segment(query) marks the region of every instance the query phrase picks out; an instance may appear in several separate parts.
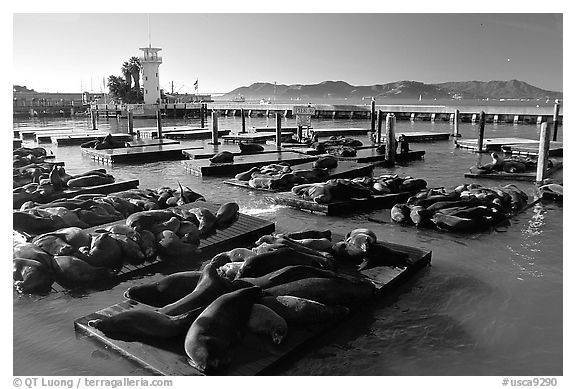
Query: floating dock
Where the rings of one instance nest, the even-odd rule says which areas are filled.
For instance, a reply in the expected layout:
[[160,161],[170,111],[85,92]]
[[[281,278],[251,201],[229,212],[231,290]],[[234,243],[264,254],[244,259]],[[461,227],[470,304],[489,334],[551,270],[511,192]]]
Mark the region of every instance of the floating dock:
[[[536,170],[531,172],[519,173],[493,172],[491,173],[466,173],[463,175],[467,178],[484,179],[489,179],[509,181],[521,181],[536,182]],[[563,162],[555,162],[553,166],[547,169],[544,176],[548,177],[563,167]]]
[[229,176],[246,171],[254,167],[261,167],[270,164],[283,162],[291,165],[295,165],[315,161],[316,157],[290,151],[278,151],[274,153],[256,154],[241,155],[234,158],[234,163],[212,163],[208,160],[196,160],[183,162],[185,168],[188,173],[201,176]]
[[400,135],[404,135],[405,139],[410,143],[411,142],[419,143],[417,142],[431,142],[438,141],[449,140],[451,133],[423,132],[403,132],[399,131],[396,135],[397,140]]
[[[241,141],[247,143],[264,143],[268,140],[276,139],[276,132],[268,132],[250,133],[245,133],[228,134],[221,137],[224,142],[231,142],[233,143]],[[287,137],[291,137],[293,134],[290,132],[282,131],[280,136]]]
[[[385,161],[385,154],[377,152],[375,148],[365,148],[363,149],[356,149],[356,157],[336,157],[340,160],[346,161],[351,160],[356,161],[361,163],[372,162]],[[421,150],[419,151],[410,151],[406,153],[397,153],[395,156],[395,161],[403,163],[404,162],[408,162],[423,159],[426,151]]]
[[[526,146],[539,148],[539,140],[535,140],[522,138],[515,138],[511,137],[509,138],[484,138],[481,152],[502,151],[504,147],[515,146],[525,147]],[[456,147],[477,151],[478,139],[460,139],[455,142]],[[561,143],[559,142],[551,142],[551,149],[553,143]]]
[[178,144],[161,144],[157,145],[132,147],[109,149],[105,149],[97,150],[89,148],[82,148],[82,154],[87,156],[97,162],[107,164],[122,163],[145,162],[165,160],[181,160],[187,158],[182,152],[183,150],[198,149],[202,149],[202,147],[191,147]]
[[[176,130],[170,130],[163,128],[162,131],[162,137],[169,139],[192,139],[190,140],[199,139],[210,139],[212,136],[212,129],[192,129],[186,130],[179,128]],[[137,133],[139,137],[144,138],[152,139],[158,137],[158,131],[155,127],[154,129],[138,129]],[[230,133],[230,130],[220,129],[222,130],[218,130],[218,136],[219,138]]]
[[[217,253],[237,247],[243,247],[246,245],[252,245],[257,239],[263,235],[270,234],[275,231],[275,224],[271,222],[252,216],[241,213],[239,213],[239,218],[231,225],[223,229],[217,229],[215,233],[201,240],[198,248],[202,251],[199,255],[199,261],[192,261],[191,266],[198,266],[203,260],[208,260]],[[137,265],[125,264],[113,278],[123,277],[124,278],[130,277],[134,272],[146,270],[155,265],[161,265],[162,261],[157,257],[155,261]],[[199,208],[206,208],[215,215],[221,205],[202,201],[198,201],[174,208],[186,209]],[[97,226],[93,226],[84,230],[91,234],[98,230],[103,229],[109,226],[120,224],[125,224],[126,219],[117,221]],[[58,291],[65,290],[62,286],[54,283],[53,290]]]
[[[501,146],[502,151],[509,154],[533,157],[538,157],[539,151],[539,143],[534,144],[515,145],[505,145]],[[551,141],[549,149],[549,157],[563,157],[563,143],[559,142]]]
[[[252,127],[251,130],[258,133],[263,132],[271,132],[275,133],[276,130],[275,127]],[[297,134],[297,127],[284,127],[284,126],[280,128],[282,132],[289,132],[293,134]]]
[[[330,179],[347,178],[352,178],[366,176],[370,176],[374,168],[374,164],[363,164],[352,161],[341,161],[336,168],[330,169],[328,171],[328,176],[321,179],[321,181],[326,181]],[[247,181],[243,181],[235,179],[224,180],[223,182],[229,185],[241,187],[252,190],[257,190],[275,193],[279,191],[276,190],[260,188],[254,188],[249,185]],[[305,164],[292,166],[293,171],[303,169],[307,170],[312,169],[312,163],[307,163]]]
[[[75,320],[74,325],[76,331],[86,334],[105,347],[111,348],[130,360],[142,366],[155,374],[186,376],[203,374],[189,364],[183,347],[185,336],[163,341],[126,341],[109,338],[98,330],[88,325],[90,320],[111,316],[134,309],[154,309],[153,307],[130,300],[120,303]],[[348,323],[348,317],[362,313],[352,309],[350,315],[337,322],[324,322],[313,325],[303,326],[290,325],[288,333],[282,344],[276,346],[268,339],[246,332],[240,343],[235,348],[234,357],[230,365],[217,374],[224,376],[243,376],[264,375],[270,367],[293,356],[297,350],[302,349],[327,332],[341,328]],[[430,264],[433,252],[387,242],[389,248],[408,254],[410,264],[402,269],[382,266],[360,272],[375,284],[377,293],[374,299],[365,302],[369,304],[405,282],[422,268]]]
[[278,148],[274,145],[261,145],[264,147],[264,151],[253,153],[242,153],[237,145],[223,144],[214,146],[213,152],[204,152],[198,153],[192,150],[183,150],[182,153],[189,159],[195,160],[202,159],[207,159],[211,158],[216,154],[223,151],[227,151],[231,152],[234,156],[255,155],[274,153],[278,152]]
[[[72,135],[64,136],[52,137],[52,143],[58,146],[80,145],[83,143],[94,140],[102,140],[107,134],[103,136],[101,135]],[[111,134],[115,141],[130,141],[132,138],[132,136],[128,134]]]
[[158,139],[134,139],[126,142],[127,147],[138,147],[149,146],[166,145],[179,144],[180,142],[176,140],[168,139],[160,139],[156,138]]
[[317,134],[319,137],[342,136],[348,135],[361,136],[367,135],[370,131],[370,130],[362,128],[331,128],[329,129],[310,129],[310,134]]
[[45,131],[41,132],[39,131],[34,134],[33,139],[38,143],[51,143],[54,138],[64,137],[71,136],[88,136],[105,137],[109,133],[103,131],[81,132],[77,132],[62,130],[63,131],[51,132]]
[[289,206],[301,210],[322,213],[331,216],[360,211],[382,209],[391,209],[395,204],[406,202],[408,198],[417,193],[413,191],[411,192],[403,192],[394,194],[376,195],[366,199],[352,199],[345,201],[339,201],[326,204],[319,204],[313,201],[304,199],[290,192],[279,193],[270,197],[270,200],[279,205]]

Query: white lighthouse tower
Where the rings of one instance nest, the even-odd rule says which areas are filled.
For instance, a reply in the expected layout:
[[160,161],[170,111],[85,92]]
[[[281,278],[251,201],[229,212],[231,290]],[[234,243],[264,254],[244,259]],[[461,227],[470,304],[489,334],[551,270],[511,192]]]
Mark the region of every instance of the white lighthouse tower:
[[162,48],[154,48],[150,47],[140,48],[143,52],[143,56],[139,58],[142,66],[142,81],[144,92],[144,103],[147,105],[160,103],[159,67],[162,62],[162,57],[157,54]]

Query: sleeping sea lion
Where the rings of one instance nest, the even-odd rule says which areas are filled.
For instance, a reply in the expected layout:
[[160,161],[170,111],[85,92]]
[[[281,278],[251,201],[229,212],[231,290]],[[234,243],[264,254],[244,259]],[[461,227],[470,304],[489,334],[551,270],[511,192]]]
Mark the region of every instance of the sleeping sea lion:
[[328,155],[320,157],[313,163],[313,167],[316,168],[325,169],[329,169],[337,167],[338,163],[338,162],[337,158],[331,155]]
[[70,188],[74,188],[94,186],[109,184],[114,182],[114,178],[110,175],[104,176],[97,174],[92,174],[94,175],[89,175],[76,178],[69,179],[66,185]]
[[211,158],[208,160],[212,163],[232,163],[234,159],[234,154],[228,151],[221,151],[215,155]]
[[320,269],[316,267],[303,265],[290,265],[292,266],[287,266],[259,277],[242,277],[238,279],[248,282],[253,285],[258,286],[264,289],[294,281],[301,279],[314,277],[319,278],[328,278],[337,276],[333,271]]
[[321,260],[319,257],[308,255],[290,248],[282,248],[274,251],[256,255],[250,258],[246,259],[238,273],[238,277],[259,277],[280,269],[287,266],[294,265],[303,265],[321,268],[326,268],[327,266],[326,262]]
[[40,235],[34,238],[32,242],[45,251],[53,255],[70,255],[75,253],[78,250],[57,236],[48,234],[49,235]]
[[130,227],[137,231],[144,230],[149,230],[154,225],[168,220],[174,216],[174,213],[169,210],[150,210],[146,211],[142,211],[131,214],[126,220],[125,224]]
[[331,230],[325,230],[321,231],[317,230],[302,230],[304,231],[290,232],[285,235],[290,238],[295,240],[308,239],[320,239],[325,238],[329,240],[331,239]]
[[54,260],[56,264],[55,269],[55,277],[57,281],[63,285],[70,287],[77,286],[83,286],[94,281],[105,278],[114,274],[112,271],[104,267],[95,267],[76,257],[72,256],[55,256]]
[[123,252],[121,247],[117,240],[110,236],[110,233],[100,233],[92,237],[90,247],[82,247],[79,251],[85,254],[85,258],[82,258],[86,263],[94,267],[101,267],[113,269],[119,269],[123,263]]
[[169,275],[156,282],[129,287],[124,294],[125,297],[154,307],[162,307],[175,302],[193,292],[201,276],[202,272],[198,271],[185,271]]
[[137,309],[121,312],[113,316],[88,321],[88,325],[101,331],[108,337],[116,339],[146,339],[150,338],[163,339],[168,339],[180,336],[186,332],[195,319],[199,316],[203,309],[203,307],[197,309],[178,316],[169,316],[152,310],[142,309]]
[[205,208],[194,208],[189,210],[189,212],[195,215],[199,222],[199,226],[198,227],[201,238],[205,238],[215,232],[217,225],[217,218],[212,212]]
[[242,154],[246,154],[257,153],[263,151],[264,151],[264,147],[262,145],[255,143],[247,143],[239,142],[238,145]]
[[349,313],[349,309],[342,305],[327,305],[311,300],[293,296],[266,296],[261,299],[260,304],[267,306],[286,320],[289,324],[302,325],[327,322],[336,320],[341,318]]
[[165,230],[157,235],[158,251],[163,260],[174,260],[174,259],[191,261],[196,260],[200,251],[197,244],[187,243],[180,238],[177,234],[170,230]]
[[220,206],[217,212],[216,217],[216,224],[218,228],[223,228],[221,227],[227,226],[231,224],[237,220],[239,216],[239,207],[237,203],[233,202],[229,202]]
[[44,293],[49,291],[54,281],[54,278],[49,268],[45,265],[35,260],[23,258],[13,258],[13,279],[16,290],[22,293]]
[[186,335],[184,346],[186,353],[190,359],[190,364],[205,373],[211,373],[223,368],[232,361],[231,347],[239,341],[242,328],[246,326],[254,304],[261,298],[262,290],[258,287],[252,287],[231,292],[223,295],[214,300],[200,315],[193,323]]
[[249,170],[235,175],[235,179],[242,181],[248,181],[252,178],[252,174],[255,172],[258,172],[260,169],[258,167],[254,167]]

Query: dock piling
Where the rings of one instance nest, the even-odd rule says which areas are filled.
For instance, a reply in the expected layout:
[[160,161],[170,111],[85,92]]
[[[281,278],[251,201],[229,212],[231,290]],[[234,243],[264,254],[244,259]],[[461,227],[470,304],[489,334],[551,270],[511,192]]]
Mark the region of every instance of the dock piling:
[[375,131],[375,127],[376,121],[375,123],[376,117],[375,100],[376,99],[372,98],[371,105],[371,132],[374,133]]
[[386,139],[385,160],[385,164],[389,166],[393,166],[395,162],[396,146],[395,129],[396,119],[394,114],[388,114],[386,116],[385,135]]
[[216,110],[212,110],[212,142],[209,144],[217,145],[221,143],[218,140],[218,115]]
[[200,114],[201,128],[204,128],[205,122],[205,107],[203,103],[202,103],[200,107]]
[[161,112],[159,106],[157,106],[156,114],[157,124],[157,133],[158,131],[157,137],[160,139],[164,138],[163,137],[162,131],[161,116]]
[[[459,111],[457,108],[454,113],[454,124],[453,137],[455,138],[461,137],[461,135],[459,133]],[[455,140],[456,143],[456,138]]]
[[557,103],[556,102],[554,106],[553,121],[553,136],[552,140],[555,141],[557,141],[557,135],[559,119],[559,111],[560,105]]
[[380,110],[378,110],[378,123],[376,135],[376,139],[375,140],[377,144],[381,144],[382,137],[381,136],[382,132],[383,112]]
[[241,131],[242,133],[246,133],[245,120],[245,113],[244,108],[241,108],[240,112],[241,116],[241,125],[242,123]]
[[276,143],[277,149],[280,149],[281,147],[281,142],[282,144],[281,138],[282,134],[281,130],[282,120],[281,114],[277,113],[276,114]]
[[97,129],[96,124],[96,118],[97,114],[93,111],[95,110],[90,110],[90,113],[92,125],[92,130],[96,130]]
[[546,173],[548,162],[549,151],[550,143],[550,130],[547,122],[541,123],[539,149],[537,165],[536,180],[537,184],[541,184],[546,177]]
[[132,135],[134,134],[133,123],[133,114],[132,110],[129,110],[127,114],[128,118],[128,132],[131,136]]
[[477,152],[482,152],[483,142],[484,138],[485,120],[485,112],[481,110],[480,114],[479,123],[479,130],[478,141]]

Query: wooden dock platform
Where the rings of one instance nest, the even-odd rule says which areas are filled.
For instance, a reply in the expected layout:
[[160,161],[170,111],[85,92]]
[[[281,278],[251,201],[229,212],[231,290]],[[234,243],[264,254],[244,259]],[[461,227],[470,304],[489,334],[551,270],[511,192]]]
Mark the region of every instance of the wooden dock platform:
[[407,132],[397,131],[396,138],[398,139],[400,135],[404,135],[405,139],[410,143],[411,142],[419,143],[417,142],[432,142],[436,141],[449,140],[451,133],[423,132]]
[[[242,133],[228,134],[221,137],[224,142],[230,142],[234,143],[237,142],[242,141],[246,143],[264,143],[268,140],[276,139],[276,132],[264,132],[252,133],[246,132],[248,133]],[[281,134],[283,136],[292,136],[293,134],[288,131],[282,131]]]
[[145,162],[165,160],[181,160],[187,158],[182,152],[183,150],[198,149],[202,149],[202,147],[191,147],[178,144],[161,144],[158,145],[131,147],[111,149],[105,149],[97,150],[89,148],[82,148],[82,154],[87,156],[97,162],[107,164],[122,163]]
[[[534,144],[526,144],[520,145],[516,144],[508,145],[502,145],[501,148],[503,152],[518,155],[532,157],[538,157],[539,149],[539,143]],[[563,142],[559,142],[551,141],[549,149],[549,157],[563,157]]]
[[176,140],[168,139],[161,139],[155,138],[157,139],[134,139],[126,142],[127,146],[130,147],[156,146],[161,145],[166,145],[179,144],[180,142]]
[[338,215],[360,211],[383,209],[391,209],[395,204],[406,202],[409,197],[413,196],[416,192],[403,192],[394,194],[380,195],[375,195],[366,199],[351,199],[347,201],[339,201],[326,204],[319,204],[313,201],[307,200],[290,192],[282,192],[269,197],[270,200],[279,205],[289,206],[304,211],[308,211],[322,213],[329,216]]
[[341,136],[349,135],[362,136],[367,135],[370,131],[369,129],[359,128],[325,128],[321,129],[310,129],[310,134],[316,134],[320,137]]
[[[347,161],[355,161],[363,163],[369,162],[373,162],[384,161],[386,155],[378,152],[377,152],[375,148],[364,148],[362,149],[357,149],[356,152],[357,153],[355,157],[336,157],[340,160]],[[426,151],[420,150],[418,151],[410,151],[407,153],[397,153],[395,156],[395,161],[403,163],[404,162],[408,162],[423,159]]]
[[58,131],[51,132],[45,131],[38,131],[34,133],[33,138],[37,143],[52,143],[53,138],[72,136],[88,136],[105,137],[109,133],[104,131],[92,131],[78,132],[74,132],[70,130],[62,130]]
[[203,152],[199,153],[193,150],[183,150],[182,153],[189,159],[193,160],[208,159],[212,157],[217,153],[223,151],[227,151],[231,152],[234,156],[255,155],[268,154],[272,153],[276,153],[279,151],[275,145],[263,145],[265,149],[260,152],[248,154],[240,152],[238,145],[234,146],[227,144],[220,144],[222,145],[217,145],[216,152],[211,152],[205,153]]
[[[536,182],[536,171],[532,171],[534,172],[516,173],[497,172],[487,173],[466,173],[463,175],[467,178],[482,179],[488,179],[510,181],[521,181]],[[563,167],[563,162],[557,162],[551,167],[546,170],[545,177],[548,177]]]
[[183,162],[185,168],[188,173],[201,176],[229,176],[246,171],[253,167],[261,167],[269,164],[282,162],[294,165],[315,161],[316,157],[290,151],[280,151],[275,153],[255,154],[241,155],[234,158],[234,163],[212,163],[208,160],[195,160]]
[[[239,213],[239,218],[231,225],[223,229],[217,229],[215,233],[204,239],[201,239],[198,247],[201,251],[198,261],[192,261],[191,267],[198,267],[202,261],[211,259],[214,254],[237,247],[243,247],[247,245],[253,245],[258,238],[263,235],[269,234],[275,231],[275,223],[249,215]],[[131,277],[135,272],[148,271],[153,266],[158,266],[163,263],[158,257],[155,261],[137,265],[125,264],[114,277],[125,279]],[[186,204],[175,208],[185,209],[200,208],[205,208],[216,214],[220,205],[207,202],[202,201]],[[125,219],[89,228],[83,230],[91,234],[100,229],[119,224],[125,224],[126,220]],[[64,290],[64,287],[58,284],[54,284],[53,291],[59,291]]]
[[[275,127],[252,127],[251,130],[258,133],[261,132],[271,132],[275,133],[276,130]],[[289,132],[293,134],[297,134],[297,127],[289,127],[291,126],[285,127],[284,126],[281,128],[282,132]]]
[[[99,139],[102,140],[107,134],[103,136],[101,135],[72,135],[64,136],[52,137],[52,143],[58,146],[80,145],[86,142]],[[132,140],[132,136],[128,134],[111,134],[114,140],[119,141],[128,141]]]
[[[179,129],[171,131],[163,128],[162,133],[163,138],[172,139],[210,139],[212,136],[212,129],[195,129],[187,130]],[[137,130],[138,137],[152,139],[158,137],[158,132],[156,128],[152,129],[141,129]],[[219,138],[229,134],[231,130],[220,129],[222,130],[218,130],[218,134]]]
[[[374,168],[374,164],[364,164],[353,161],[341,161],[336,168],[330,169],[329,168],[327,177],[323,177],[321,181],[326,181],[330,179],[347,178],[352,178],[366,176],[371,176]],[[246,188],[252,190],[256,190],[275,193],[280,191],[270,189],[256,188],[249,186],[248,181],[243,181],[235,179],[224,180],[223,182],[229,185]],[[306,169],[312,169],[312,163],[311,162],[304,164],[291,166],[293,170]]]
[[[324,322],[313,325],[304,326],[290,325],[287,335],[282,344],[274,345],[268,340],[247,332],[236,349],[231,365],[217,374],[223,376],[243,376],[264,375],[270,367],[293,356],[295,352],[309,345],[312,341],[328,331],[336,331],[349,323],[349,318],[369,309],[369,304],[404,283],[421,269],[430,264],[433,252],[388,242],[387,246],[395,250],[408,254],[410,264],[402,269],[384,266],[362,271],[361,275],[375,283],[377,293],[375,297],[351,312],[348,316],[337,322]],[[87,335],[103,346],[111,348],[130,360],[135,362],[155,374],[171,376],[176,375],[181,376],[204,375],[188,363],[183,347],[184,336],[160,342],[144,341],[137,340],[130,342],[110,338],[87,324],[91,320],[107,317],[133,309],[154,309],[153,307],[130,300],[126,300],[122,302],[75,320],[74,325],[76,331]]]
[[[534,146],[534,144],[537,148],[539,144],[539,140],[534,140],[530,139],[509,137],[510,138],[485,138],[483,141],[482,152],[502,151],[503,147],[510,146]],[[460,139],[455,141],[456,147],[465,149],[472,150],[476,151],[478,144],[478,139]]]

